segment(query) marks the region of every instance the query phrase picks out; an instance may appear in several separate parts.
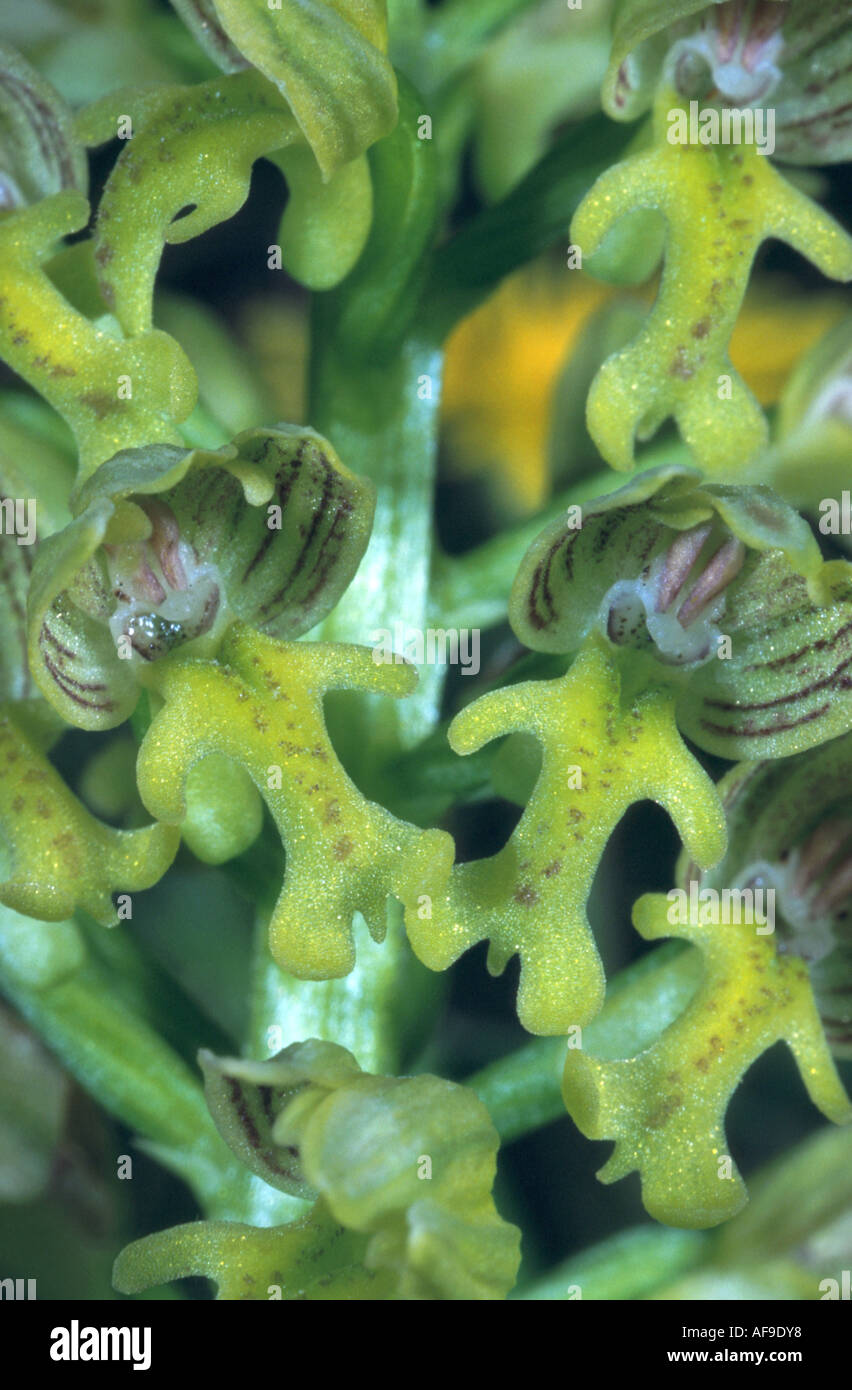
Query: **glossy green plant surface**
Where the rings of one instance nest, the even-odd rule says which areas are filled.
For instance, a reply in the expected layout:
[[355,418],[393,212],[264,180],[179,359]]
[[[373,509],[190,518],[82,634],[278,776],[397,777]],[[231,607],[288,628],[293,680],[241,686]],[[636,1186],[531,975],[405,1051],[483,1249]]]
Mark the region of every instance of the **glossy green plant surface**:
[[[3,1086],[10,1127],[0,1177],[40,1204],[63,1151],[62,1097],[73,1079],[146,1155],[187,1183],[202,1219],[139,1236],[124,1205],[113,1288],[130,1295],[201,1274],[224,1300],[484,1300],[582,1297],[819,1297],[819,1261],[849,1217],[848,1136],[821,1134],[813,1180],[794,1151],[762,1186],[752,1216],[725,1129],[729,1100],[755,1062],[783,1041],[813,1104],[830,1123],[852,1120],[841,1066],[852,1054],[850,729],[852,725],[852,554],[843,518],[852,444],[849,317],[833,310],[772,396],[731,363],[772,238],[834,283],[852,281],[852,238],[821,201],[837,189],[817,172],[851,154],[852,26],[840,7],[781,0],[599,0],[577,21],[570,6],[518,1],[176,0],[169,16],[145,0],[97,1],[43,35],[25,14],[0,35],[0,356],[11,374],[0,386],[0,914],[0,1044],[21,1048]],[[562,365],[553,374],[552,468],[541,513],[488,511],[485,491],[465,491],[440,413],[448,335],[518,268],[544,255],[570,283]],[[498,1148],[568,1113],[584,1137],[615,1142],[602,1181],[638,1171],[651,1226],[633,1228],[547,1272],[506,1215],[527,1211],[508,1164],[495,1190]],[[456,962],[483,941],[490,975],[520,959],[514,1015],[467,1046],[460,1034]],[[221,318],[186,289],[218,238],[233,235],[259,294]],[[682,850],[669,894],[623,848],[642,802],[661,807]],[[524,444],[527,406],[495,343],[481,338],[490,396],[466,381],[481,438],[503,410]],[[717,117],[775,111],[775,142],[687,139],[694,100]],[[477,636],[476,670],[454,657],[427,654],[459,628]],[[617,877],[628,876],[636,934],[654,948],[617,973],[603,963],[638,954]],[[780,1209],[811,1181],[801,1220],[780,1220]],[[43,1078],[44,1110],[26,1093]]]

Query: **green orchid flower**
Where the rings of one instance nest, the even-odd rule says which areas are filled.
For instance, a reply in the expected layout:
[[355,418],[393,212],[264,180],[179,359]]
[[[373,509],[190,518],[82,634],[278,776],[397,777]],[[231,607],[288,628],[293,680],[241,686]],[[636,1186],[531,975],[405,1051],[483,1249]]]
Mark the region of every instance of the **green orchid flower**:
[[159,665],[174,653],[213,654],[233,621],[253,622],[272,634],[293,637],[309,629],[329,611],[354,575],[369,538],[373,505],[373,487],[346,470],[326,441],[305,426],[246,430],[221,449],[209,451],[162,445],[122,451],[100,467],[79,494],[77,519],[40,545],[28,592],[29,668],[44,695],[68,722],[90,729],[115,727],[133,712],[142,686],[152,682]]
[[112,93],[79,115],[76,128],[85,145],[97,147],[125,131],[124,147],[110,174],[99,205],[93,248],[104,303],[129,337],[151,329],[154,281],[165,243],[183,243],[233,215],[247,198],[252,166],[261,155],[285,149],[299,138],[297,123],[274,88],[255,73],[245,72],[188,87],[133,89]]
[[519,638],[535,650],[573,652],[597,629],[638,674],[643,667],[658,681],[665,671],[675,691],[678,727],[701,748],[731,759],[792,754],[846,732],[850,719],[848,668],[852,645],[852,570],[846,561],[824,561],[807,523],[768,488],[702,483],[694,470],[671,466],[645,471],[619,491],[590,503],[579,517],[575,507],[543,531],[528,550],[514,582],[509,617]]
[[694,880],[700,889],[762,889],[764,897],[771,892],[774,906],[774,944],[779,955],[805,962],[828,1045],[837,1057],[852,1058],[852,820],[850,816],[850,768],[852,764],[852,735],[848,734],[780,763],[744,763],[724,776],[718,788],[725,804],[730,836],[729,853],[711,870],[701,872],[687,856],[679,866],[678,881],[686,890]]
[[563,1087],[566,1108],[587,1138],[616,1140],[615,1152],[598,1176],[610,1183],[634,1170],[641,1172],[644,1205],[655,1219],[677,1226],[698,1227],[712,1226],[734,1215],[746,1201],[745,1187],[724,1140],[724,1115],[732,1093],[751,1064],[778,1040],[787,1041],[811,1099],[826,1117],[839,1124],[852,1120],[852,1106],[832,1061],[813,998],[805,962],[779,953],[753,924],[679,923],[679,904],[662,894],[641,897],[634,910],[634,924],[647,941],[677,935],[697,946],[704,956],[704,972],[699,988],[685,1011],[646,1051],[626,1060],[599,1060],[574,1049],[567,1056]]
[[157,331],[143,331],[132,343],[125,339],[120,326],[100,303],[91,317],[53,282],[50,264],[61,238],[83,229],[90,217],[85,149],[64,101],[13,49],[0,49],[4,97],[0,112],[0,153],[4,194],[0,202],[0,266],[3,272],[0,299],[0,355],[69,422],[80,452],[80,469],[84,476],[104,458],[140,440],[177,440],[176,425],[190,413],[195,397],[195,380],[189,363],[173,339]]
[[190,1274],[205,1274],[217,1280],[219,1299],[494,1299],[504,1297],[514,1283],[519,1260],[519,1232],[499,1218],[491,1194],[499,1139],[484,1107],[468,1089],[430,1076],[395,1078],[364,1074],[351,1054],[337,1045],[314,1040],[292,1045],[264,1063],[201,1055],[208,1102],[219,1132],[239,1158],[270,1183],[295,1195],[311,1194],[317,1201],[306,1218],[267,1231],[225,1222],[194,1223],[136,1241],[119,1255],[114,1272],[115,1287],[127,1293]]
[[296,4],[289,0],[276,7],[262,7],[245,0],[212,0],[200,6],[195,0],[173,0],[176,9],[212,60],[227,73],[237,73],[248,64],[272,84],[294,115],[303,140],[271,155],[286,177],[291,196],[279,230],[283,266],[311,289],[326,290],[341,281],[358,260],[372,222],[372,183],[365,150],[392,131],[398,117],[396,76],[387,56],[388,39],[386,7],[381,1]]
[[174,6],[213,60],[228,72],[250,64],[276,86],[295,115],[325,179],[391,130],[396,118],[396,81],[387,55],[388,39],[386,7],[382,0],[288,0],[271,7],[240,0],[173,0]]
[[178,442],[177,424],[189,415],[195,400],[195,380],[190,364],[173,339],[156,329],[127,341],[110,318],[92,321],[70,303],[53,284],[44,267],[63,237],[83,229],[89,220],[89,204],[83,195],[67,189],[25,209],[12,211],[0,218],[0,264],[3,273],[0,300],[0,356],[64,417],[73,431],[79,449],[81,476],[86,477],[103,459],[142,440]]
[[[184,242],[234,214],[246,199],[253,163],[262,155],[274,156],[288,179],[291,195],[282,222],[281,264],[316,288],[327,288],[348,273],[363,248],[372,218],[372,186],[364,155],[345,164],[325,186],[296,119],[276,86],[253,69],[188,87],[161,86],[112,92],[72,120],[62,100],[15,53],[3,50],[0,59],[9,89],[24,94],[10,107],[16,156],[7,175],[9,211],[0,217],[0,263],[3,267],[3,291],[0,297],[0,354],[70,424],[79,448],[79,486],[106,459],[124,449],[157,442],[180,443],[179,427],[194,408],[197,386],[190,363],[174,339],[152,326],[154,283],[164,244]],[[109,177],[98,210],[92,249],[97,275],[95,293],[76,271],[60,289],[52,263],[61,239],[84,228],[91,214],[85,195],[85,145],[99,146],[119,134],[126,144]],[[25,207],[23,189],[39,198]],[[16,139],[21,124],[27,139]],[[267,259],[271,247],[257,249]]]
[[837,1124],[852,1121],[852,1109],[831,1057],[852,1057],[852,821],[849,784],[852,736],[847,735],[788,760],[740,764],[723,778],[718,788],[726,809],[730,850],[713,868],[702,871],[687,852],[678,866],[678,888],[666,895],[648,895],[635,904],[634,923],[647,940],[676,934],[701,950],[705,974],[685,1011],[645,1051],[625,1060],[600,1060],[569,1051],[564,1080],[565,1103],[587,1137],[616,1139],[616,1151],[600,1175],[611,1182],[637,1167],[642,1177],[644,1201],[653,1216],[676,1225],[712,1225],[733,1215],[746,1201],[745,1187],[728,1152],[723,1119],[733,1091],[748,1068],[768,1048],[781,1039],[790,1047],[809,1095],[821,1111]]

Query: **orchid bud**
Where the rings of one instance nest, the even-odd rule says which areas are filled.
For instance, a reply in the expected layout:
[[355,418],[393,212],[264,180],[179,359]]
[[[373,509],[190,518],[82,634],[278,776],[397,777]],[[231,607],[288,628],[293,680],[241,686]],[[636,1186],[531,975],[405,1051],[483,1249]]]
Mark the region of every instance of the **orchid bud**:
[[434,1077],[395,1078],[363,1074],[353,1056],[340,1046],[315,1039],[292,1045],[264,1063],[200,1054],[209,1106],[219,1132],[238,1157],[271,1184],[293,1194],[318,1198],[307,1218],[266,1231],[217,1221],[184,1226],[136,1241],[119,1255],[115,1272],[116,1287],[127,1293],[192,1272],[215,1278],[221,1298],[268,1299],[273,1284],[279,1298],[379,1297],[412,1300],[487,1300],[503,1298],[513,1285],[519,1262],[519,1232],[499,1217],[491,1195],[499,1139],[485,1108],[469,1089]]

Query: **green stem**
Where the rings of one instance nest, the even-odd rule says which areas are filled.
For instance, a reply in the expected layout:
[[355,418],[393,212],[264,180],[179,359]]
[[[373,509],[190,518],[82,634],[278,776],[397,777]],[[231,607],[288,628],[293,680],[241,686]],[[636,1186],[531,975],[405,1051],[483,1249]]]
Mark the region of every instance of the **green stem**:
[[699,1263],[708,1247],[708,1238],[705,1233],[657,1226],[643,1226],[622,1233],[567,1260],[541,1279],[515,1292],[513,1298],[521,1300],[561,1301],[581,1298],[585,1300],[625,1300],[641,1298]]
[[[428,343],[408,341],[393,360],[383,363],[340,361],[331,351],[319,354],[315,367],[311,417],[313,425],[329,438],[348,467],[371,478],[377,489],[376,517],[370,544],[357,576],[322,628],[323,639],[376,645],[370,634],[383,628],[393,634],[396,623],[423,631],[428,623],[428,597],[432,542],[432,515],[437,446],[437,419],[441,385],[442,353]],[[425,736],[437,721],[442,677],[440,667],[423,668],[416,694],[400,702],[366,695],[346,699],[346,762],[356,780],[367,779],[371,768]]]
[[[698,952],[674,942],[657,949],[619,973],[611,983],[604,1007],[595,1020],[583,1030],[582,1047],[602,1059],[631,1056],[645,1047],[681,1013],[697,987],[701,971],[701,958]],[[486,1106],[504,1143],[561,1117],[565,1113],[561,1090],[561,1077],[567,1045],[565,1038],[538,1038],[472,1076],[467,1082]]]
[[[383,944],[374,943],[362,921],[356,921],[356,965],[346,978],[319,982],[298,980],[281,970],[271,957],[268,945],[268,910],[259,910],[256,927],[249,1031],[245,1048],[246,1055],[262,1060],[296,1042],[314,1038],[337,1043],[351,1051],[365,1071],[392,1075],[400,1068],[400,977],[408,951],[398,903],[391,901],[388,911],[388,932]],[[244,1170],[238,1220],[267,1227],[303,1215],[309,1204],[276,1190]]]
[[142,1137],[141,1145],[186,1181],[208,1216],[231,1216],[231,1199],[242,1181],[241,1170],[218,1135],[207,1110],[201,1085],[190,1069],[160,1036],[113,992],[110,976],[90,959],[72,975],[40,991],[25,985],[15,973],[0,963],[0,982],[3,992],[95,1100]]
[[323,981],[300,981],[279,968],[270,955],[268,944],[268,916],[264,911],[258,914],[253,965],[252,1006],[246,1050],[249,1056],[265,1058],[294,1043],[310,1037],[337,1043],[351,1051],[365,1071],[391,1075],[399,1069],[399,1002],[394,989],[408,949],[397,902],[389,901],[387,934],[383,943],[374,943],[361,919],[355,918],[356,964],[346,978]]

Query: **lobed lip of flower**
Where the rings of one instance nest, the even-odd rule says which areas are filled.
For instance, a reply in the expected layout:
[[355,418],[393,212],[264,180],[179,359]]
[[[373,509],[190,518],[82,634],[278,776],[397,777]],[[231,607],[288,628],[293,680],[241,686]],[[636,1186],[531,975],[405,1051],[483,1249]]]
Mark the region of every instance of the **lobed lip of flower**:
[[764,761],[739,764],[718,783],[729,828],[728,852],[715,867],[701,871],[687,853],[680,856],[676,882],[688,890],[691,881],[712,889],[761,887],[775,890],[775,946],[780,955],[796,955],[807,963],[814,995],[829,1045],[838,1056],[852,1057],[852,793],[852,734],[848,734],[779,762]]
[[605,111],[616,120],[633,120],[649,109],[660,78],[669,81],[679,96],[741,107],[770,102],[776,114],[776,157],[799,165],[841,162],[852,154],[852,69],[849,62],[852,39],[852,14],[841,6],[815,6],[807,0],[675,0],[663,7],[654,0],[625,0],[617,14],[610,63],[601,94]]
[[242,431],[228,446],[211,451],[160,444],[120,452],[101,466],[80,490],[75,520],[41,545],[33,569],[28,599],[28,641],[31,670],[43,694],[71,722],[87,728],[111,728],[131,714],[141,685],[156,679],[156,665],[178,649],[184,654],[212,656],[230,624],[239,618],[278,638],[296,638],[326,615],[352,579],[369,540],[374,504],[373,485],[346,470],[327,441],[308,428],[283,425]]

